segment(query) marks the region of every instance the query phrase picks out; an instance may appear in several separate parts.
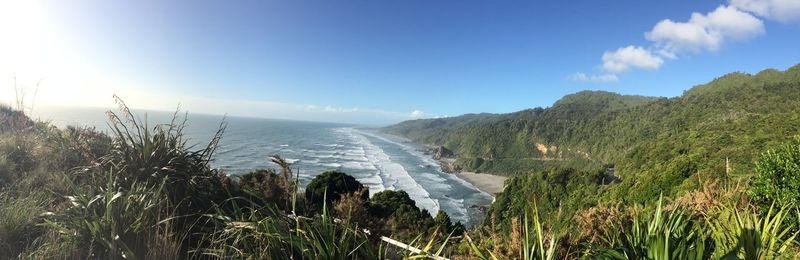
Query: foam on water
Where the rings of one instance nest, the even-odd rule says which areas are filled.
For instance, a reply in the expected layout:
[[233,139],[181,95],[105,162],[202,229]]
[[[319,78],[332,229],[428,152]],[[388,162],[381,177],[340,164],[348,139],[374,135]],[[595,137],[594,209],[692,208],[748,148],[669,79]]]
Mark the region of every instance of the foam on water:
[[284,158],[285,161],[291,164],[293,164],[297,163],[301,161],[301,159],[300,159]]
[[364,132],[349,128],[341,128],[341,131],[347,133],[364,148],[366,157],[378,171],[383,180],[383,185],[385,189],[402,190],[406,191],[412,199],[416,202],[418,206],[432,212],[437,212],[440,208],[439,201],[431,197],[427,190],[414,179],[409,174],[402,165],[391,160],[388,154],[385,153],[383,149],[373,143],[366,137]]
[[467,189],[472,193],[478,194],[485,200],[489,200],[491,195],[478,189],[473,185],[463,180],[452,174],[442,172],[437,161],[429,156],[422,153],[418,148],[395,141],[382,135],[361,131],[358,132],[362,134],[374,138],[398,147],[406,154],[413,155],[420,163],[416,163],[417,168],[414,177],[418,183],[422,183],[423,188],[435,199],[439,202],[441,208],[446,210],[452,219],[466,223],[471,219],[467,209],[469,205],[467,205],[464,197],[458,198],[454,198],[448,194],[452,193],[454,189],[453,184],[457,183],[463,188]]

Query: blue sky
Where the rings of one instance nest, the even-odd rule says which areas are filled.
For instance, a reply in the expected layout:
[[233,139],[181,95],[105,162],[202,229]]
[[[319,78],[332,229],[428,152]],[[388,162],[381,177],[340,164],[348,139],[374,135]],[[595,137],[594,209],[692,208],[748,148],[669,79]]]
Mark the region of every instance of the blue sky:
[[787,0],[677,1],[592,1],[234,1],[135,1],[31,1],[6,6],[5,35],[14,35],[12,42],[0,47],[12,62],[1,66],[5,93],[12,89],[8,75],[17,75],[19,84],[37,93],[37,105],[109,106],[111,93],[121,95],[133,107],[170,110],[179,103],[190,112],[372,124],[384,124],[420,117],[451,116],[475,112],[504,113],[537,106],[549,106],[563,95],[587,89],[656,96],[676,96],[691,87],[732,71],[757,72],[766,68],[784,69],[800,62],[800,1]]

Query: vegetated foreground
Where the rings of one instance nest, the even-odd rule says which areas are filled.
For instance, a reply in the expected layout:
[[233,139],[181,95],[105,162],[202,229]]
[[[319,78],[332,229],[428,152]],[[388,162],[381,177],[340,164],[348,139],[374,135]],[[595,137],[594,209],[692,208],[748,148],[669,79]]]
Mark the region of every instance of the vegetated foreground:
[[[419,209],[404,191],[384,191],[370,196],[366,188],[344,172],[326,172],[317,176],[304,190],[300,190],[290,164],[275,155],[272,159],[278,169],[258,169],[234,179],[208,165],[225,128],[224,124],[206,147],[188,148],[182,132],[184,123],[176,114],[174,121],[154,126],[136,119],[122,102],[118,113],[109,113],[109,124],[115,129],[110,136],[85,128],[58,129],[47,123],[33,121],[19,111],[0,106],[0,258],[36,258],[165,259],[188,258],[307,259],[381,259],[446,257],[456,259],[542,259],[571,258],[642,259],[712,259],[722,258],[767,259],[798,257],[798,212],[795,204],[800,197],[800,136],[792,140],[786,132],[798,133],[796,111],[786,99],[779,104],[766,105],[757,113],[746,110],[727,119],[710,119],[708,124],[692,125],[703,112],[689,111],[669,120],[652,119],[668,125],[683,117],[688,123],[674,126],[673,138],[642,139],[625,154],[629,160],[621,174],[598,167],[557,168],[521,173],[510,179],[490,211],[490,217],[474,230],[467,230],[440,211],[434,218],[430,213]],[[774,91],[790,97],[800,90],[797,66],[785,72],[770,72],[753,80],[718,79],[727,88],[700,93],[696,88],[677,100],[642,100],[618,109],[642,109],[646,106],[664,107],[664,112],[683,108],[675,103],[694,93],[711,108],[730,99],[726,91],[744,88],[765,90],[750,100],[758,104],[774,102]],[[760,154],[748,170],[739,165],[732,175],[730,167],[717,167],[721,151],[745,147],[753,142],[766,143],[747,152]],[[404,242],[419,250],[409,251],[383,241],[381,236]],[[661,128],[645,124],[642,136],[660,136]],[[495,149],[488,161],[498,160],[504,151]],[[491,148],[494,138],[473,144]],[[584,125],[587,121],[561,121],[565,124]],[[576,100],[571,107],[585,107],[584,101]],[[776,123],[771,128],[749,122]],[[640,169],[633,166],[632,161],[642,161]],[[687,130],[694,138],[684,139]],[[462,147],[455,152],[465,155]]]
[[[514,219],[519,219],[535,205],[544,220],[552,224],[555,233],[564,233],[564,251],[579,252],[587,242],[614,246],[620,239],[600,238],[597,234],[613,234],[630,230],[634,213],[652,210],[661,200],[666,209],[682,208],[703,226],[708,222],[729,215],[721,206],[765,218],[770,206],[787,207],[786,224],[797,223],[795,202],[798,198],[797,141],[795,137],[800,130],[800,64],[784,71],[765,70],[755,75],[732,73],[686,91],[682,96],[673,98],[654,98],[622,95],[606,92],[581,92],[567,96],[550,107],[497,115],[481,114],[447,118],[412,120],[388,127],[384,131],[453,151],[456,164],[452,168],[514,176],[492,206],[483,227],[491,233],[508,234],[514,232]],[[710,228],[706,227],[695,233],[706,234]],[[793,235],[796,229],[791,227],[789,235]]]

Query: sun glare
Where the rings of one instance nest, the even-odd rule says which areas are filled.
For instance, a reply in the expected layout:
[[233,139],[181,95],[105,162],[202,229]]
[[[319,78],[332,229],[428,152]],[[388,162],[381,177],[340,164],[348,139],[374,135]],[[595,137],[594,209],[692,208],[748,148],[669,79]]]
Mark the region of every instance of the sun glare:
[[98,86],[103,80],[89,68],[77,52],[70,47],[69,40],[52,20],[43,4],[39,1],[12,1],[0,2],[0,35],[4,38],[0,43],[0,102],[13,104],[23,92],[26,104],[35,103],[39,105],[99,105],[98,100],[109,100],[110,93],[105,93],[104,89]]

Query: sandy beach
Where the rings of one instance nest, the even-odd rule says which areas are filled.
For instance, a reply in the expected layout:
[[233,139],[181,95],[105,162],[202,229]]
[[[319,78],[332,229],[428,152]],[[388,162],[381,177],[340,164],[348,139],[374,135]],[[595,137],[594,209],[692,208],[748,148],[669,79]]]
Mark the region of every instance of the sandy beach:
[[472,184],[479,189],[488,193],[494,196],[495,194],[503,191],[504,187],[504,181],[509,177],[488,174],[469,172],[459,172],[455,173],[458,177]]

